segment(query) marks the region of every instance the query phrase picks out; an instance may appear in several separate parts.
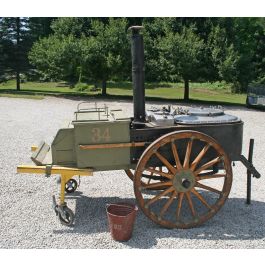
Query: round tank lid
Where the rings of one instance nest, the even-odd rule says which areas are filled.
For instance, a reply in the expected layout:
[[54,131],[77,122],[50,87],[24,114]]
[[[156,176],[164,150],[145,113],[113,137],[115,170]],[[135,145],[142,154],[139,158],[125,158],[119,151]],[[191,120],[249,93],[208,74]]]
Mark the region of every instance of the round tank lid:
[[189,110],[189,114],[193,116],[208,116],[212,117],[213,116],[217,116],[224,115],[224,111],[222,109],[206,108],[192,108]]
[[173,118],[175,118],[175,123],[184,124],[215,124],[230,123],[234,123],[239,121],[241,120],[237,117],[232,115],[227,114],[223,114],[223,115],[210,116],[194,115],[177,115]]

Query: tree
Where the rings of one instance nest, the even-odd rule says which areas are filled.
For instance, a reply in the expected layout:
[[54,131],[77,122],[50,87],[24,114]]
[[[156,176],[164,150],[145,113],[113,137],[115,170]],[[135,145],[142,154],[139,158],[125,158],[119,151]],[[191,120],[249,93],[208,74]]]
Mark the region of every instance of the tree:
[[[106,88],[107,80],[124,78],[128,76],[130,64],[130,48],[127,36],[127,20],[110,18],[107,23],[99,19],[69,18],[60,18],[52,23],[54,34],[40,40],[34,44],[29,55],[30,62],[36,67],[41,74],[47,78],[52,78],[76,82],[84,80],[92,80],[95,82],[101,81],[102,85],[102,94],[106,95]],[[89,30],[83,32],[83,26],[86,23],[91,23]]]
[[[147,81],[169,81],[178,82],[183,79],[185,85],[184,98],[189,99],[189,81],[210,81],[223,80],[232,84],[233,91],[238,92],[245,91],[249,83],[253,81],[265,82],[264,38],[265,26],[265,18],[131,18],[72,18],[29,18],[29,22],[26,27],[21,27],[25,35],[29,36],[29,43],[37,40],[32,49],[29,56],[30,60],[40,73],[47,79],[65,80],[71,82],[90,81],[102,83],[102,93],[107,94],[107,80],[130,80],[130,68],[131,62],[129,37],[126,33],[129,26],[137,24],[144,26],[145,64],[145,76]],[[4,65],[5,72],[14,68],[10,64],[11,60],[5,57],[12,58],[13,52],[9,52],[16,46],[16,39],[6,36],[0,43],[0,47],[5,55],[0,58],[0,65]]]
[[16,80],[16,86],[17,90],[20,90],[20,74],[27,71],[29,67],[27,57],[27,53],[29,49],[29,41],[28,18],[12,17],[11,18],[5,17],[6,18],[1,18],[0,23],[0,27],[2,43],[4,47],[4,53],[6,57],[5,62],[5,71],[11,74],[15,72]]
[[77,82],[79,75],[77,70],[81,63],[82,53],[81,55],[80,41],[75,38],[71,35],[63,38],[59,38],[53,35],[35,42],[29,54],[29,59],[32,64],[37,68],[39,72],[45,80],[64,80],[70,82]]
[[207,46],[211,52],[212,56],[213,66],[217,71],[219,80],[223,80],[229,83],[232,83],[232,91],[237,92],[246,92],[249,83],[258,78],[259,73],[263,72],[262,60],[263,58],[264,44],[263,40],[264,36],[264,32],[262,29],[262,18],[217,18],[208,37]]
[[52,17],[29,17],[29,21],[28,25],[29,31],[31,37],[32,43],[40,39],[41,38],[46,37],[49,35],[53,33],[52,27],[51,27],[54,22],[59,19]]
[[160,43],[161,51],[161,56],[165,57],[170,62],[172,70],[171,69],[171,74],[177,74],[183,78],[184,84],[184,99],[187,100],[189,99],[189,82],[197,78],[200,71],[201,62],[200,60],[204,48],[204,44],[202,40],[194,33],[192,28],[184,27],[181,33],[168,32],[165,38],[162,38]]
[[265,18],[257,18],[257,21],[256,21],[258,28],[254,36],[255,38],[256,45],[254,57],[253,63],[254,62],[256,78],[255,81],[258,83],[265,84],[265,56],[264,58],[265,50]]
[[145,79],[152,82],[157,81],[170,81],[170,64],[165,56],[160,56],[161,50],[160,44],[160,40],[166,36],[166,33],[169,29],[171,22],[171,18],[144,18],[143,23],[144,46],[145,66]]
[[237,78],[237,83],[234,83],[234,88],[233,86],[235,92],[246,92],[248,85],[255,77],[255,70],[254,59],[257,43],[255,39],[255,35],[257,31],[256,19],[248,18],[234,18],[234,24],[233,44],[235,49],[239,56],[238,60],[237,69],[238,73]]
[[91,18],[87,18],[69,17],[62,17],[52,22],[51,27],[52,30],[55,35],[59,37],[62,37],[71,35],[77,38],[79,38],[83,35],[88,36],[91,28]]
[[1,17],[0,19],[0,83],[4,78],[4,71],[6,59],[5,60],[6,54],[4,52],[4,43],[3,34],[1,26]]
[[226,32],[224,28],[221,28],[218,24],[218,26],[212,28],[212,30],[208,38],[207,47],[211,50],[211,55],[212,65],[216,71],[218,75],[218,79],[226,81],[227,83],[231,83],[236,84],[237,82],[238,71],[239,57],[237,53],[234,48],[233,44],[228,44],[227,36]]
[[104,24],[103,22],[99,21],[92,21],[92,31],[95,36],[93,39],[95,49],[92,52],[92,60],[89,62],[88,60],[88,67],[92,75],[96,78],[102,82],[102,95],[106,95],[106,83],[110,78],[114,78],[119,79],[125,76],[127,76],[130,68],[130,46],[126,32],[128,27],[126,18],[118,19],[110,18],[108,24]]

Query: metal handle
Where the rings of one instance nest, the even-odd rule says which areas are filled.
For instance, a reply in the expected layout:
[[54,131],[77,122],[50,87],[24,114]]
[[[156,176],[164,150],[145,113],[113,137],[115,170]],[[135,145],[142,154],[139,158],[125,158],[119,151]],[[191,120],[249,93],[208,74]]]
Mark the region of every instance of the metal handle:
[[[77,110],[80,111],[81,110],[80,106],[86,104],[90,104],[90,102],[88,102],[82,101],[84,102],[80,102],[77,106]],[[90,108],[85,108],[82,110],[88,109],[92,109],[92,107],[88,107]],[[95,108],[97,108],[97,104],[95,101]]]
[[[252,175],[250,170],[248,168],[247,171],[247,198],[246,202],[247,204],[251,204],[251,175]],[[249,145],[249,149],[248,160],[251,165],[252,165],[253,155],[254,143],[254,139],[250,139]]]

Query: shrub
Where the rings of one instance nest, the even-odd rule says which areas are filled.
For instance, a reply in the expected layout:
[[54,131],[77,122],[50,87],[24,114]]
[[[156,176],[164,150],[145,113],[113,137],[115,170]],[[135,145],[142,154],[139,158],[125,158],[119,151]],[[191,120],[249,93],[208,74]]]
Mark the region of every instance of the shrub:
[[74,88],[75,88],[76,91],[83,91],[88,90],[89,87],[88,86],[86,83],[82,83],[80,82],[76,84]]

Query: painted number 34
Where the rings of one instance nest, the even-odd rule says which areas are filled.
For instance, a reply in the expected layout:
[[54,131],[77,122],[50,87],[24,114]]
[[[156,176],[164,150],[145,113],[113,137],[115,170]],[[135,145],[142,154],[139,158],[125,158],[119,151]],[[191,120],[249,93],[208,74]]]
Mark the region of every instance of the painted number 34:
[[102,142],[102,141],[106,142],[110,141],[110,133],[109,128],[102,129],[100,128],[93,128],[92,131],[92,142]]

